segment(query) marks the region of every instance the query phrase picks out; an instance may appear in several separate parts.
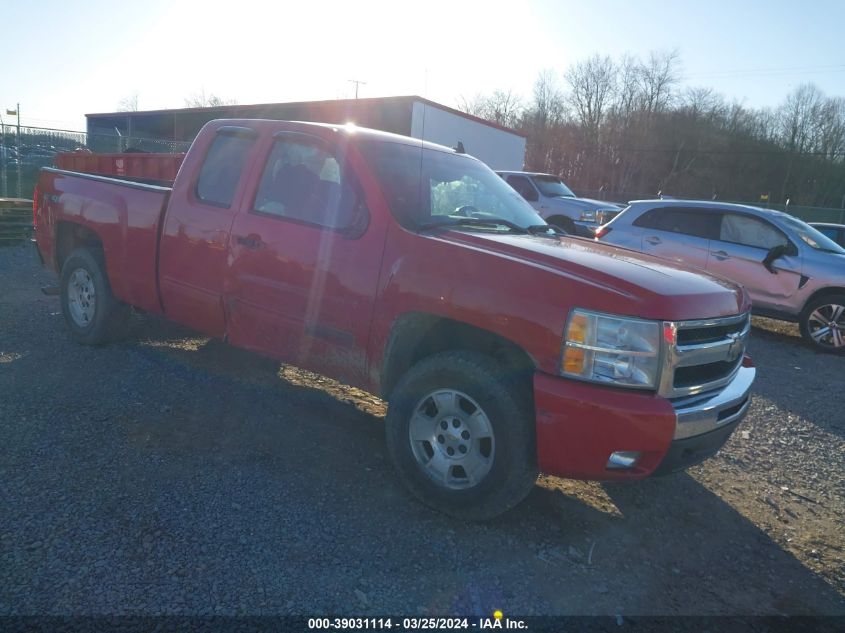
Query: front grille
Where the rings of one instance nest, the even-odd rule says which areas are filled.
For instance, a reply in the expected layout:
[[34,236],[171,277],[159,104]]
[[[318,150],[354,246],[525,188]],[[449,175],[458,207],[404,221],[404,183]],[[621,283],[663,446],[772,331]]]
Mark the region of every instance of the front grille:
[[750,328],[750,315],[745,314],[736,316],[694,321],[670,322],[663,325],[675,330],[675,341],[667,351],[659,393],[669,398],[681,398],[719,389],[729,382],[740,368]]
[[740,334],[746,326],[746,322],[738,322],[724,325],[717,325],[684,329],[679,329],[677,333],[677,345],[683,346],[714,342],[724,339],[731,334]]
[[675,388],[685,388],[694,386],[699,384],[711,382],[725,376],[731,375],[741,362],[741,357],[736,361],[721,361],[699,365],[679,367],[675,370],[674,383]]

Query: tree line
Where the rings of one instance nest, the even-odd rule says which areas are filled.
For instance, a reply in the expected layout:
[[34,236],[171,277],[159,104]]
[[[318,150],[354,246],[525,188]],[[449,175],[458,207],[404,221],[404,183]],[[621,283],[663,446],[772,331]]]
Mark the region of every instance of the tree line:
[[730,100],[706,87],[682,87],[680,54],[675,51],[650,53],[646,58],[627,56],[617,59],[597,54],[573,63],[562,73],[546,70],[539,73],[530,96],[524,97],[505,89],[459,101],[459,109],[526,134],[526,169],[556,174],[578,191],[621,201],[642,196],[666,195],[699,198],[832,207],[845,207],[845,98],[827,96],[813,84],[803,84],[791,91],[776,108],[751,108]]

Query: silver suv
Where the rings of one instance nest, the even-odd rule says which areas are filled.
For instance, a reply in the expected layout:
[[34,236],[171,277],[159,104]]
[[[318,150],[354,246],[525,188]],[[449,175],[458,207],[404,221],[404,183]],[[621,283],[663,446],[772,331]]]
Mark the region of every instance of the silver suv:
[[806,223],[786,213],[748,206],[707,201],[665,200],[634,201],[610,222],[597,230],[595,239],[630,249],[697,267],[745,286],[751,296],[754,313],[799,323],[802,336],[818,349],[845,355],[845,249]]

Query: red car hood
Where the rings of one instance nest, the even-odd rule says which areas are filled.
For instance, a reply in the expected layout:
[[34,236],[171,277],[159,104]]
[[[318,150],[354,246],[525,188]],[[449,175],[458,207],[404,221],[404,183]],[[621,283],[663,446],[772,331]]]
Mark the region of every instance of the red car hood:
[[484,249],[559,273],[584,288],[584,292],[595,299],[597,290],[602,296],[601,305],[582,305],[582,307],[647,318],[671,320],[700,319],[733,315],[750,310],[750,300],[746,292],[738,285],[700,270],[681,266],[653,257],[599,242],[576,238],[553,239],[530,235],[475,233],[448,231],[440,237],[451,242]]

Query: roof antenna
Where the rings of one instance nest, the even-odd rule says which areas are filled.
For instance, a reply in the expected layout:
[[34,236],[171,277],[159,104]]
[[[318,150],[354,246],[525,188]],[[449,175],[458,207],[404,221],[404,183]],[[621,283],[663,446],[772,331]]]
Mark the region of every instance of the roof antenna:
[[458,141],[456,146],[453,148],[456,153],[461,154],[465,154],[466,152],[463,143],[460,141]]

